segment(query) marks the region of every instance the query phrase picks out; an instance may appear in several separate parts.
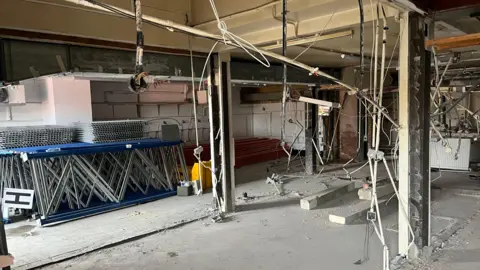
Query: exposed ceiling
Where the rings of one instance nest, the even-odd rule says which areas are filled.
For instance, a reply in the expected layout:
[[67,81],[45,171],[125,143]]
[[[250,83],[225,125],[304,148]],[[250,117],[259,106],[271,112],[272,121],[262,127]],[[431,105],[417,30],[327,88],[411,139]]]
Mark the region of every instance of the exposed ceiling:
[[[357,0],[338,1],[334,0],[289,0],[288,5],[288,16],[289,22],[287,35],[289,40],[296,40],[310,38],[320,34],[324,36],[348,30],[353,31],[353,35],[318,41],[313,44],[310,49],[297,59],[305,63],[321,67],[344,67],[360,64],[360,13]],[[260,47],[268,45],[281,43],[282,32],[281,11],[281,5],[274,5],[255,9],[255,4],[249,7],[248,12],[232,13],[221,10],[223,1],[214,1],[221,3],[216,5],[219,13],[230,14],[222,19],[226,24],[231,32]],[[387,33],[386,54],[388,58],[395,53],[393,49],[400,31],[399,24],[394,18],[398,11],[384,4],[385,13],[389,29]],[[364,48],[365,56],[370,56],[373,44],[373,25],[371,21],[376,18],[376,5],[370,5],[370,1],[364,1],[365,28],[364,39]],[[307,42],[301,45],[288,47],[288,56],[294,58],[312,43]],[[202,23],[194,27],[218,34],[217,21]],[[249,58],[247,54],[238,49],[220,47],[220,50],[231,50],[234,57]],[[272,49],[277,53],[281,53],[281,49]],[[381,33],[378,43],[381,44]],[[380,14],[384,13],[380,9]]]
[[[336,38],[334,39],[317,41],[297,59],[303,62],[312,65],[323,67],[344,67],[360,64],[360,25],[351,27],[337,30],[338,31],[349,29],[353,30],[353,36]],[[393,18],[388,18],[387,23],[389,29],[387,32],[386,53],[387,61],[392,55],[396,58],[398,51],[398,43],[394,53],[394,47],[397,42],[400,31],[399,23]],[[369,58],[372,54],[372,49],[374,41],[373,32],[373,22],[365,23],[364,42],[364,51],[366,59],[369,63]],[[295,58],[307,48],[312,43],[308,43],[298,46],[289,46],[287,50],[288,57]],[[249,59],[249,56],[236,49],[232,51],[232,56]],[[281,54],[281,48],[272,50],[275,52]],[[381,34],[378,41],[381,47]],[[327,35],[330,33],[324,33]]]

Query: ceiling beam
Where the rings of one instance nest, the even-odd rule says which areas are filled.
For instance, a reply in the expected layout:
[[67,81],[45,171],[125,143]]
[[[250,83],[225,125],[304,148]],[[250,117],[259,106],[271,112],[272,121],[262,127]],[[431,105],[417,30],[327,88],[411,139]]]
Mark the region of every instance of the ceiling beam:
[[476,33],[474,34],[469,34],[460,36],[444,38],[437,39],[433,40],[429,40],[425,42],[426,47],[435,47],[438,51],[469,47],[473,46],[480,45],[480,33]]
[[428,10],[437,11],[442,11],[446,10],[462,8],[472,6],[479,5],[479,1],[477,0],[410,0],[418,6],[425,10],[430,9]]

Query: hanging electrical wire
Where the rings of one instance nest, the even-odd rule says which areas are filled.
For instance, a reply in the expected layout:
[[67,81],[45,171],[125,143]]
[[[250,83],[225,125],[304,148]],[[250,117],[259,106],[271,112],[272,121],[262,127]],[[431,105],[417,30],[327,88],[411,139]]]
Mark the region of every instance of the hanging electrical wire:
[[329,18],[329,19],[320,32],[321,33],[316,34],[316,38],[311,44],[296,56],[293,60],[297,60],[297,59],[311,48],[318,40],[322,35],[323,33],[330,23],[336,12],[336,9],[331,15]]
[[145,91],[147,89],[147,85],[146,78],[148,74],[144,72],[143,63],[143,57],[144,39],[143,30],[142,9],[141,0],[134,0],[135,8],[136,32],[136,57],[135,74],[130,78],[129,89],[133,92],[137,93]]
[[[310,75],[319,76],[326,78],[344,87],[349,90],[359,98],[364,99],[377,109],[382,110],[375,101],[371,99],[361,91],[354,87],[342,81],[337,78],[322,71],[320,71],[318,67],[312,67],[284,56],[281,56],[275,53],[261,49],[255,47],[255,51],[259,51],[262,55],[274,58],[278,60],[308,71]],[[234,42],[228,40],[224,38],[226,36],[221,36],[183,25],[170,21],[157,18],[152,16],[144,15],[143,17],[143,21],[157,27],[204,38],[210,39],[216,41],[222,41],[227,45],[242,48],[248,48],[248,46],[242,46]],[[100,10],[119,14],[128,18],[135,19],[135,15],[130,11],[93,0],[62,0],[64,1]],[[398,125],[391,117],[385,114],[385,118],[398,128]]]
[[[372,183],[372,197],[369,214],[367,214],[367,220],[369,220],[373,226],[375,231],[383,246],[383,270],[389,270],[389,251],[384,237],[382,222],[376,188],[377,188],[378,164],[380,160],[384,158],[383,154],[379,152],[380,138],[381,133],[380,132],[382,124],[383,116],[379,110],[374,117],[373,121],[377,123],[373,127],[372,139],[374,148],[369,150],[368,159]],[[383,14],[382,19],[383,24],[382,41],[382,48],[380,84],[378,91],[378,98],[375,92],[374,93],[376,100],[378,100],[378,104],[382,107],[383,97],[383,79],[385,64],[385,60],[387,36],[387,32],[388,28],[385,14]],[[374,90],[376,89],[377,73],[379,72],[375,66],[374,85]],[[380,3],[377,7],[377,16],[379,16],[379,10],[381,6]],[[376,59],[378,59],[378,48],[376,48]],[[376,41],[378,38],[378,31],[376,34]],[[376,222],[378,222],[378,228],[376,223]]]
[[[197,113],[197,104],[195,80],[194,78],[195,74],[194,69],[193,54],[191,42],[191,38],[189,35],[188,40],[190,54],[191,74],[192,91],[193,109],[194,123],[195,133],[195,139],[196,147],[194,150],[194,156],[197,158],[199,166],[197,166],[199,178],[199,188],[197,192],[197,196],[203,194],[203,173],[201,172],[203,161],[202,163],[201,154],[203,151],[203,147],[200,145],[199,140],[198,118]],[[208,63],[208,57],[206,61]],[[202,83],[200,80],[200,86]]]
[[[221,21],[217,10],[215,4],[214,0],[209,0],[216,19],[218,28],[220,31],[225,44],[230,43],[237,45],[253,58],[266,67],[270,67],[270,63],[263,53],[259,49],[249,42],[234,34],[229,31],[227,26],[225,22]],[[261,56],[259,58],[253,53],[254,52]]]

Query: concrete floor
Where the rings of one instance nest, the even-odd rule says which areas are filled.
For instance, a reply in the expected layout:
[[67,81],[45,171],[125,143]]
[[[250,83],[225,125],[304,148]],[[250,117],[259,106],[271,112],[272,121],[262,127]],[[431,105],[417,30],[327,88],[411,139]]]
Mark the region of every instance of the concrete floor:
[[[79,257],[73,260],[50,266],[44,269],[128,269],[209,269],[233,269],[318,269],[319,264],[325,265],[327,269],[377,269],[381,263],[380,242],[372,236],[370,251],[370,261],[362,266],[354,265],[363,255],[363,245],[365,233],[365,225],[361,224],[347,227],[330,223],[327,216],[331,212],[353,202],[351,195],[334,202],[323,208],[310,211],[301,210],[299,204],[300,196],[326,189],[326,184],[330,187],[342,184],[344,180],[334,180],[331,175],[318,178],[298,178],[284,184],[287,195],[278,197],[271,186],[266,185],[264,179],[240,185],[237,189],[238,194],[245,192],[256,199],[249,201],[238,200],[237,212],[226,221],[221,223],[213,223],[208,219],[160,234],[153,235],[133,242]],[[394,237],[396,233],[387,233]]]
[[478,206],[480,201],[480,181],[471,179],[467,176],[471,173],[448,173],[443,172],[443,177],[434,183],[436,187],[449,194],[457,200],[447,205],[454,205],[448,209],[444,209],[442,212],[456,216],[451,218],[457,220],[457,225],[452,226],[447,235],[452,235],[447,239],[443,238],[439,246],[430,257],[414,261],[405,265],[404,269],[425,270],[473,270],[480,269],[480,206],[475,209],[466,204],[473,203]]
[[468,223],[465,227],[461,229],[446,242],[444,243],[443,248],[441,248],[428,259],[417,261],[409,265],[406,269],[425,270],[473,270],[480,269],[480,216],[478,212]]
[[[272,186],[265,184],[265,163],[237,170],[237,197],[245,192],[254,199],[246,201],[239,198],[237,212],[221,223],[213,223],[209,218],[171,229],[167,228],[173,224],[200,217],[208,213],[206,209],[211,199],[210,195],[184,198],[174,197],[49,228],[35,228],[31,234],[7,232],[10,251],[18,259],[14,269],[22,269],[62,260],[74,256],[75,258],[44,267],[47,269],[233,269],[339,269],[381,269],[382,246],[375,234],[370,236],[369,254],[370,260],[360,265],[354,264],[363,258],[366,227],[365,223],[345,226],[329,223],[328,214],[358,202],[354,191],[317,209],[309,211],[301,210],[298,203],[301,197],[343,184],[335,175],[344,176],[343,171],[327,173],[318,178],[295,178],[285,183],[286,196],[277,196]],[[458,174],[444,174],[442,178],[435,182],[439,187],[432,193],[432,233],[436,244],[441,246],[452,233],[462,228],[480,210],[480,200],[475,195],[458,188],[448,179],[459,179]],[[390,255],[395,256],[397,248],[397,213],[382,216]],[[96,249],[142,233],[154,232],[154,228],[160,231],[149,236],[92,252]],[[360,177],[368,175],[368,167],[354,175]],[[420,262],[405,267],[418,267]],[[23,265],[18,263],[24,259]],[[479,183],[469,183],[474,186]]]

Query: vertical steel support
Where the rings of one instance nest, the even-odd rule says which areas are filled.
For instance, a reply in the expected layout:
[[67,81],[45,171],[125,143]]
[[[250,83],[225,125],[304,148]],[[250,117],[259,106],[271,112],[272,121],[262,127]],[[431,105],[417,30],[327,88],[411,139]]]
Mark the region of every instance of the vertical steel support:
[[[400,99],[399,114],[400,125],[399,138],[400,143],[399,150],[399,193],[402,204],[399,204],[399,254],[406,256],[417,256],[422,248],[429,245],[430,215],[429,143],[430,131],[429,127],[430,119],[429,111],[430,107],[430,58],[425,49],[425,25],[424,18],[417,14],[402,13],[400,29],[403,29],[400,47],[400,76],[399,95]],[[414,245],[410,246],[412,239],[409,226],[411,226],[414,236]]]
[[[409,39],[409,12],[403,12],[400,21],[400,29],[404,30],[400,32],[399,61],[399,123],[400,127],[399,132],[399,158],[398,162],[399,172],[399,203],[398,220],[399,224],[399,254],[403,256],[408,256],[409,252],[409,244],[411,238],[409,228],[410,213],[409,204],[410,183],[409,180],[409,128],[408,124],[409,86]],[[402,205],[407,206],[402,209]]]
[[224,202],[222,206],[222,211],[226,213],[234,211],[235,205],[235,193],[234,160],[234,144],[232,128],[232,106],[231,102],[232,98],[231,88],[230,63],[230,54],[220,54],[215,62],[218,75],[218,93],[219,103],[221,144],[220,142],[221,158],[221,166],[222,170],[221,174],[222,182],[222,191]]
[[[211,167],[212,179],[215,183],[213,185],[214,189],[213,192],[214,202],[223,201],[222,183],[220,181],[221,164],[220,153],[220,136],[216,136],[219,132],[220,128],[219,103],[219,94],[218,96],[219,87],[218,85],[219,81],[216,75],[216,63],[218,59],[218,55],[212,55],[209,60],[210,64],[210,68],[208,84],[208,100],[209,108],[210,140],[211,162]],[[221,205],[216,205],[219,207]]]
[[358,152],[355,161],[359,162],[364,161],[367,155],[368,144],[368,140],[367,131],[368,131],[365,119],[366,119],[366,112],[365,105],[364,107],[361,100],[357,100],[358,112],[358,121],[357,125],[358,133],[358,140],[357,144]]
[[425,18],[417,14],[412,14],[410,18],[410,50],[409,63],[410,69],[409,80],[410,78],[409,86],[410,97],[414,99],[409,103],[409,126],[412,132],[410,132],[410,156],[410,187],[411,217],[410,221],[413,226],[415,237],[415,243],[417,247],[422,248],[429,245],[430,215],[430,211],[429,207],[430,203],[430,166],[429,162],[430,144],[430,53],[425,50]]
[[[316,168],[316,152],[312,143],[317,141],[318,135],[317,137],[318,132],[316,131],[318,114],[317,109],[317,105],[313,104],[308,104],[306,112],[305,135],[305,162],[306,174],[311,175],[315,174]],[[317,89],[314,87],[311,89],[313,98],[317,98]]]

